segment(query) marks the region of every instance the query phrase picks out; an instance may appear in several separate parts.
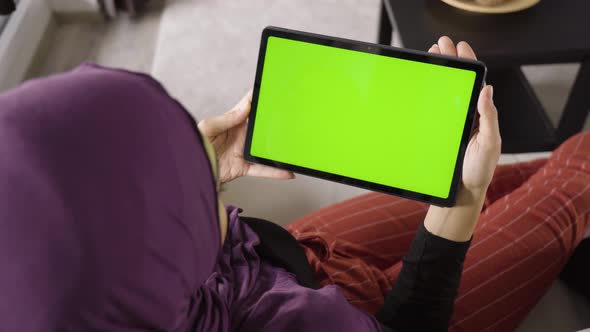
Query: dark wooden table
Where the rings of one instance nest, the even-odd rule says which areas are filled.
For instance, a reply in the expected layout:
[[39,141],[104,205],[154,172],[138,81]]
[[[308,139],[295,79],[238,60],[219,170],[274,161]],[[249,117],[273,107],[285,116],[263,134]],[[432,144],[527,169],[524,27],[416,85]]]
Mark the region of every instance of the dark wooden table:
[[[543,0],[537,5],[525,11],[508,14],[481,14],[464,11],[450,6],[439,0],[382,0],[378,43],[390,45],[394,27],[398,31],[404,46],[412,49],[427,50],[443,35],[448,35],[456,42],[462,40],[469,41],[480,59],[488,65],[488,83],[494,85],[495,101],[499,111],[499,117],[504,153],[513,153],[551,150],[566,139],[582,130],[590,108],[590,0]],[[581,67],[556,129],[552,124],[520,68],[520,65],[566,63],[580,61]]]

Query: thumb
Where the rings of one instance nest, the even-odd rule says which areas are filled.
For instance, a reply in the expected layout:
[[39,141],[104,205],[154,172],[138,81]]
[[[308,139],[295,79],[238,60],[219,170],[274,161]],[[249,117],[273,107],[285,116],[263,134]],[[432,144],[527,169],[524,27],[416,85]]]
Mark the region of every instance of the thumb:
[[482,90],[480,94],[478,102],[479,124],[479,134],[487,137],[488,138],[500,138],[498,116],[497,110],[493,102],[493,87],[490,85],[486,85]]
[[249,95],[246,95],[240,102],[229,111],[221,115],[203,120],[198,124],[199,130],[206,136],[216,136],[226,131],[243,123],[248,116],[250,109],[250,100]]

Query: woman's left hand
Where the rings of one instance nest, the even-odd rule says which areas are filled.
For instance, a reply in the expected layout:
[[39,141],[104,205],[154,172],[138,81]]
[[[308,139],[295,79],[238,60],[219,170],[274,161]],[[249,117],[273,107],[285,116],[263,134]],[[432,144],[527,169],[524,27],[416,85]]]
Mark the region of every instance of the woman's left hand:
[[295,175],[291,172],[263,165],[250,163],[245,160],[243,154],[244,149],[248,115],[251,107],[251,91],[235,106],[229,111],[219,116],[205,119],[198,123],[198,128],[214,147],[218,159],[220,179],[221,183],[225,183],[242,176],[247,176],[262,177],[280,179],[293,179]]
[[[477,108],[478,108],[479,120],[469,141],[464,159],[462,174],[462,180],[463,188],[477,193],[485,194],[487,188],[491,182],[501,151],[501,138],[499,130],[498,117],[497,111],[493,101],[493,88],[490,86],[485,86],[480,93]],[[444,36],[439,39],[437,44],[433,45],[428,52],[433,53],[476,60],[475,53],[467,42],[460,42],[456,46],[450,38]]]

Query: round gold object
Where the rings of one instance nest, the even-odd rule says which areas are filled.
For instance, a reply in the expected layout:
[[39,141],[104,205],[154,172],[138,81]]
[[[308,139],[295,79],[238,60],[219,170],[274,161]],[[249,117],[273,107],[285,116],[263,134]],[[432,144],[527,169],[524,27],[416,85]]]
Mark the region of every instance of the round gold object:
[[485,5],[479,4],[472,0],[440,0],[451,6],[461,9],[474,12],[491,14],[495,14],[508,13],[515,12],[527,9],[535,5],[542,0],[506,0],[500,4],[494,5]]

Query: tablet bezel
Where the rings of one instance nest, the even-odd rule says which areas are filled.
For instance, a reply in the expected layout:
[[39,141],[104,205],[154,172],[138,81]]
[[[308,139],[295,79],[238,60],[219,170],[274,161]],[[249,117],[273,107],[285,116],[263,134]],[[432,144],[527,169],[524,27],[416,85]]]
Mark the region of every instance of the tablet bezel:
[[[244,158],[248,161],[291,171],[297,173],[371,190],[385,193],[444,207],[451,207],[455,205],[458,191],[460,187],[464,155],[477,119],[477,102],[480,91],[484,83],[487,70],[484,62],[467,59],[433,54],[415,50],[411,50],[364,42],[269,26],[263,29],[252,97],[251,109],[248,120],[244,151]],[[477,73],[465,122],[448,198],[443,198],[426,194],[357,179],[264,158],[253,156],[250,152],[262,77],[268,39],[271,36],[362,52],[438,65],[469,70]]]

